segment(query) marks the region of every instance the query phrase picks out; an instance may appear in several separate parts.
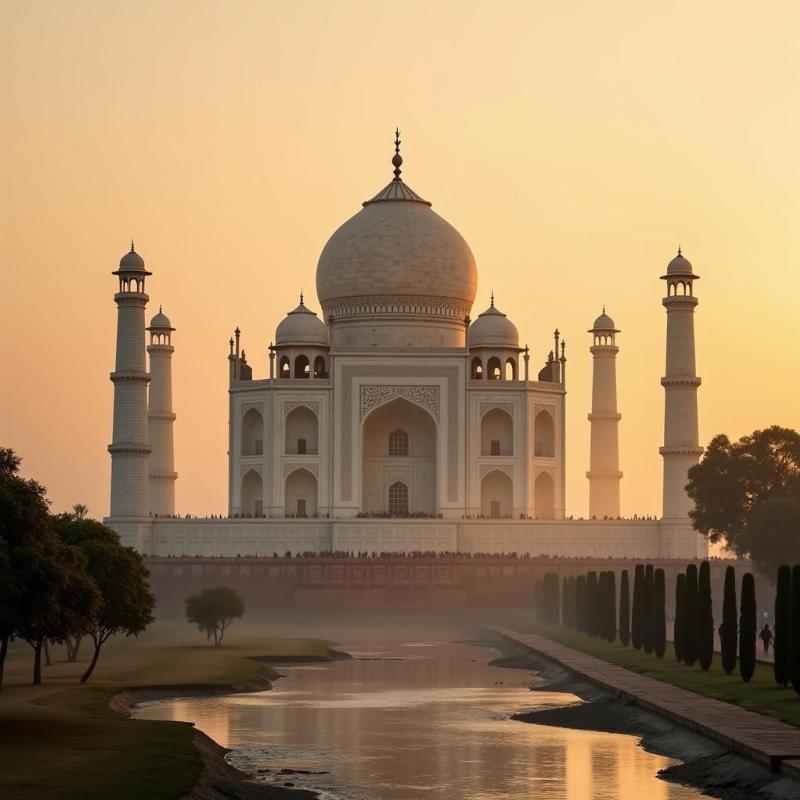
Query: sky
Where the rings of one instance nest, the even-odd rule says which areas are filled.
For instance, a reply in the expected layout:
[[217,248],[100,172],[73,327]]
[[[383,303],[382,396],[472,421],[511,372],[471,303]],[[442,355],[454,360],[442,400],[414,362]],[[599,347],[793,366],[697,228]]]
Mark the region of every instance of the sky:
[[394,127],[403,131],[403,179],[461,232],[476,255],[480,282],[472,317],[487,307],[491,291],[532,349],[531,367],[544,361],[556,326],[567,340],[567,513],[586,514],[591,365],[589,328],[604,304],[619,328],[618,381],[623,514],[660,512],[665,317],[661,276],[679,244],[699,275],[696,326],[701,444],[722,431],[734,438],[772,424],[800,428],[798,326],[800,238],[800,5],[793,2],[530,2],[298,0],[288,1],[0,0],[0,442],[22,455],[24,473],[46,484],[55,511],[83,502],[97,518],[108,512],[115,328],[114,271],[132,236],[149,269],[150,314],[162,303],[173,324],[177,509],[182,513],[223,513],[227,505],[227,339],[238,324],[256,378],[267,373],[266,346],[302,288],[314,311],[316,260],[329,235],[390,179]]

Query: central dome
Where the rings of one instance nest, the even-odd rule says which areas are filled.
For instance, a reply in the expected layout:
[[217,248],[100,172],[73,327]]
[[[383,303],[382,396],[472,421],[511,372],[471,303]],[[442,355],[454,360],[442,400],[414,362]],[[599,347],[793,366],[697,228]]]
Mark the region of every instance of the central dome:
[[317,294],[326,319],[334,318],[334,326],[370,320],[371,331],[385,324],[395,328],[402,317],[410,327],[420,323],[428,332],[439,321],[452,330],[461,329],[460,341],[454,341],[451,335],[413,336],[404,341],[400,334],[388,337],[377,335],[364,344],[386,345],[393,344],[463,345],[465,319],[469,314],[476,293],[477,273],[474,257],[467,243],[454,227],[431,209],[430,205],[406,185],[399,177],[401,158],[395,153],[395,177],[378,195],[363,204],[363,208],[335,231],[321,252],[316,275]]

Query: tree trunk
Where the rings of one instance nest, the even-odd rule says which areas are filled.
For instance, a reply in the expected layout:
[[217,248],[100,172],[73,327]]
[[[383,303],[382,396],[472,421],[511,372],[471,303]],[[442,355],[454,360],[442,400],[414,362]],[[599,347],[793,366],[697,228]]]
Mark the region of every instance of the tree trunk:
[[4,664],[8,648],[9,636],[5,635],[0,640],[0,691],[2,691],[3,686]]
[[42,681],[42,664],[41,662],[42,650],[44,643],[44,639],[39,639],[34,646],[34,660],[33,683],[35,685],[41,685]]
[[83,638],[77,635],[74,639],[67,638],[66,642],[68,662],[77,662],[80,645]]
[[51,666],[51,659],[50,655],[49,642],[45,639],[44,644],[45,666]]
[[82,684],[87,682],[92,674],[98,661],[102,645],[102,641],[94,640],[95,648],[93,656],[88,667],[80,680]]

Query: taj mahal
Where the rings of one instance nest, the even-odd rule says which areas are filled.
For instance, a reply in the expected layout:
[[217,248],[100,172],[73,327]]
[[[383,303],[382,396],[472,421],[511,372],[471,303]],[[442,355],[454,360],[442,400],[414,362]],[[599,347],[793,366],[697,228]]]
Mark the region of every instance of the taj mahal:
[[322,249],[316,270],[317,311],[300,295],[299,304],[280,321],[262,359],[248,359],[238,327],[229,342],[228,515],[222,518],[177,516],[171,368],[175,327],[161,310],[145,326],[148,268],[133,244],[116,269],[118,318],[111,453],[111,498],[108,524],[141,553],[163,556],[249,556],[330,551],[508,553],[551,556],[691,558],[706,556],[707,541],[690,527],[686,472],[700,458],[693,320],[697,274],[680,250],[665,271],[666,347],[662,519],[621,520],[616,367],[618,328],[604,309],[588,330],[593,370],[590,459],[588,464],[589,520],[571,520],[566,509],[565,414],[567,351],[558,331],[539,353],[521,345],[519,331],[492,299],[476,315],[477,265],[465,238],[402,179],[399,133],[393,159],[393,179],[334,232]]

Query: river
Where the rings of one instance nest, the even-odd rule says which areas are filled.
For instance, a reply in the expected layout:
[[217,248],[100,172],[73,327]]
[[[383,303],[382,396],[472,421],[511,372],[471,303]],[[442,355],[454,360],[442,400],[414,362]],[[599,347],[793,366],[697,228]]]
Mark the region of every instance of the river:
[[[528,670],[503,668],[489,663],[499,655],[489,647],[454,636],[452,630],[390,628],[342,631],[336,647],[350,653],[353,659],[319,664],[278,667],[283,676],[271,691],[243,695],[167,701],[141,705],[134,715],[140,718],[191,721],[220,744],[231,749],[230,763],[264,781],[318,790],[324,800],[455,800],[521,799],[558,800],[687,800],[704,796],[694,790],[658,779],[657,771],[675,762],[643,750],[635,737],[530,724],[509,719],[516,712],[581,702],[572,694],[529,690],[538,678]],[[287,773],[280,770],[303,770],[307,773]]]

